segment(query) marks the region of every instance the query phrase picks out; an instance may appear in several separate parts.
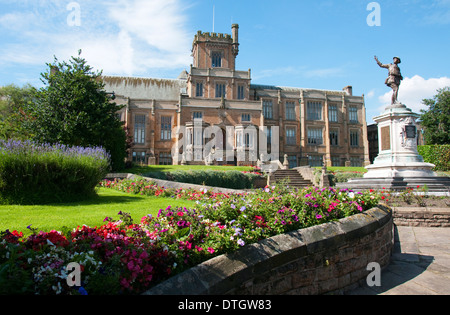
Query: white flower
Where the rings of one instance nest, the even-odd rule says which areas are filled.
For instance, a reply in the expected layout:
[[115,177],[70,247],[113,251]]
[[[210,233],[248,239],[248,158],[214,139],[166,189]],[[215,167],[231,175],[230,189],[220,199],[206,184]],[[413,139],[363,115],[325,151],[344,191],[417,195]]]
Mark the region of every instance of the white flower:
[[356,195],[352,192],[349,192],[348,195],[349,198],[353,199],[355,196]]

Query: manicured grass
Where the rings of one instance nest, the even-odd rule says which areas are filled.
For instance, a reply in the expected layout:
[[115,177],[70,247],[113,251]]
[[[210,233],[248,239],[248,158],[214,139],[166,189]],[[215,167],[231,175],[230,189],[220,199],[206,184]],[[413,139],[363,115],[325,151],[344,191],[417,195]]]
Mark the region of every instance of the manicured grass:
[[194,165],[185,166],[183,165],[156,165],[154,166],[135,166],[129,169],[122,170],[122,172],[128,173],[139,174],[137,175],[153,172],[168,172],[182,170],[186,171],[193,170],[219,170],[226,171],[230,170],[245,171],[250,171],[254,168],[250,167],[240,166],[241,167],[235,166],[216,166]]
[[97,196],[83,202],[44,205],[28,206],[8,205],[0,206],[0,231],[12,230],[22,231],[26,236],[32,233],[26,227],[30,225],[39,231],[45,231],[56,230],[61,231],[63,227],[74,228],[78,226],[87,225],[93,227],[103,225],[105,217],[111,217],[115,219],[119,219],[118,212],[121,211],[131,215],[135,223],[139,223],[141,218],[149,214],[156,215],[160,209],[165,209],[170,205],[173,207],[192,207],[196,204],[192,201],[165,198],[135,195],[104,188],[99,188]]

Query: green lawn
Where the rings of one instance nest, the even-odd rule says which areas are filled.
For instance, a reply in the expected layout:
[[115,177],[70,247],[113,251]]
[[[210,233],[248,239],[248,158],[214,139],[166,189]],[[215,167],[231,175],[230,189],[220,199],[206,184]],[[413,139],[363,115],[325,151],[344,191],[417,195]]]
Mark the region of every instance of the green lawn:
[[160,209],[164,209],[168,206],[176,207],[180,206],[185,207],[192,207],[196,202],[184,200],[175,200],[170,198],[152,197],[128,194],[110,189],[100,188],[98,191],[98,196],[86,201],[74,203],[28,206],[0,206],[0,231],[11,230],[21,231],[26,235],[31,233],[26,227],[32,223],[32,227],[40,231],[61,230],[64,226],[72,229],[85,224],[93,227],[103,225],[103,221],[105,217],[111,217],[119,220],[118,211],[130,213],[135,223],[139,223],[141,218],[149,214],[156,215]]

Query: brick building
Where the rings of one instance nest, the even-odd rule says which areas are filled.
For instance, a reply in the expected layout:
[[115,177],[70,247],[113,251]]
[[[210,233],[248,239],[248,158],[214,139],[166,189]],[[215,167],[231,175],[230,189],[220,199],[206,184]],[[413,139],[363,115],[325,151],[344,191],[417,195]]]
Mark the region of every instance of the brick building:
[[[126,105],[119,115],[131,132],[134,140],[129,159],[135,162],[147,164],[202,164],[210,152],[214,152],[214,163],[223,164],[256,165],[256,159],[261,158],[259,148],[267,144],[267,153],[278,151],[281,162],[286,154],[291,168],[302,165],[321,166],[324,160],[330,166],[362,166],[369,163],[364,97],[353,95],[351,85],[340,91],[332,91],[251,84],[251,70],[243,71],[235,70],[235,61],[239,51],[239,25],[232,24],[232,35],[198,32],[195,36],[192,49],[193,63],[188,71],[183,71],[177,79],[165,79],[103,76],[106,91],[115,91],[117,104]],[[205,147],[213,138],[215,146]],[[257,156],[253,155],[252,148],[256,148]],[[182,130],[182,135],[177,135],[176,130]],[[245,159],[238,158],[243,151]]]

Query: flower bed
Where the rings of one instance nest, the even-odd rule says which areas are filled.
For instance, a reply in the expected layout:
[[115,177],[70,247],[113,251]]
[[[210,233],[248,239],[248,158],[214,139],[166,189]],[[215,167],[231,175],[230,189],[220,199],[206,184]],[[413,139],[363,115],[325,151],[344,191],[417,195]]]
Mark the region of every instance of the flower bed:
[[0,204],[36,204],[77,200],[84,199],[94,194],[98,181],[104,177],[109,169],[109,161],[110,157],[103,148],[95,148],[73,147],[57,144],[39,144],[29,141],[0,141]]
[[[34,231],[26,240],[20,232],[3,232],[0,237],[0,293],[53,294],[138,294],[174,275],[211,258],[276,235],[340,219],[370,209],[379,203],[380,197],[375,193],[356,193],[346,190],[308,188],[299,191],[277,186],[269,187],[245,194],[221,194],[204,191],[165,189],[144,181],[124,181],[105,181],[100,185],[125,192],[197,200],[197,206],[193,209],[167,207],[160,210],[156,217],[150,216],[143,217],[139,223],[134,223],[128,214],[119,212],[120,220],[105,218],[105,224],[99,228],[83,226],[71,231],[52,231],[48,233]],[[66,280],[67,276],[66,266],[72,262],[79,262],[82,267],[82,287],[69,287]]]

